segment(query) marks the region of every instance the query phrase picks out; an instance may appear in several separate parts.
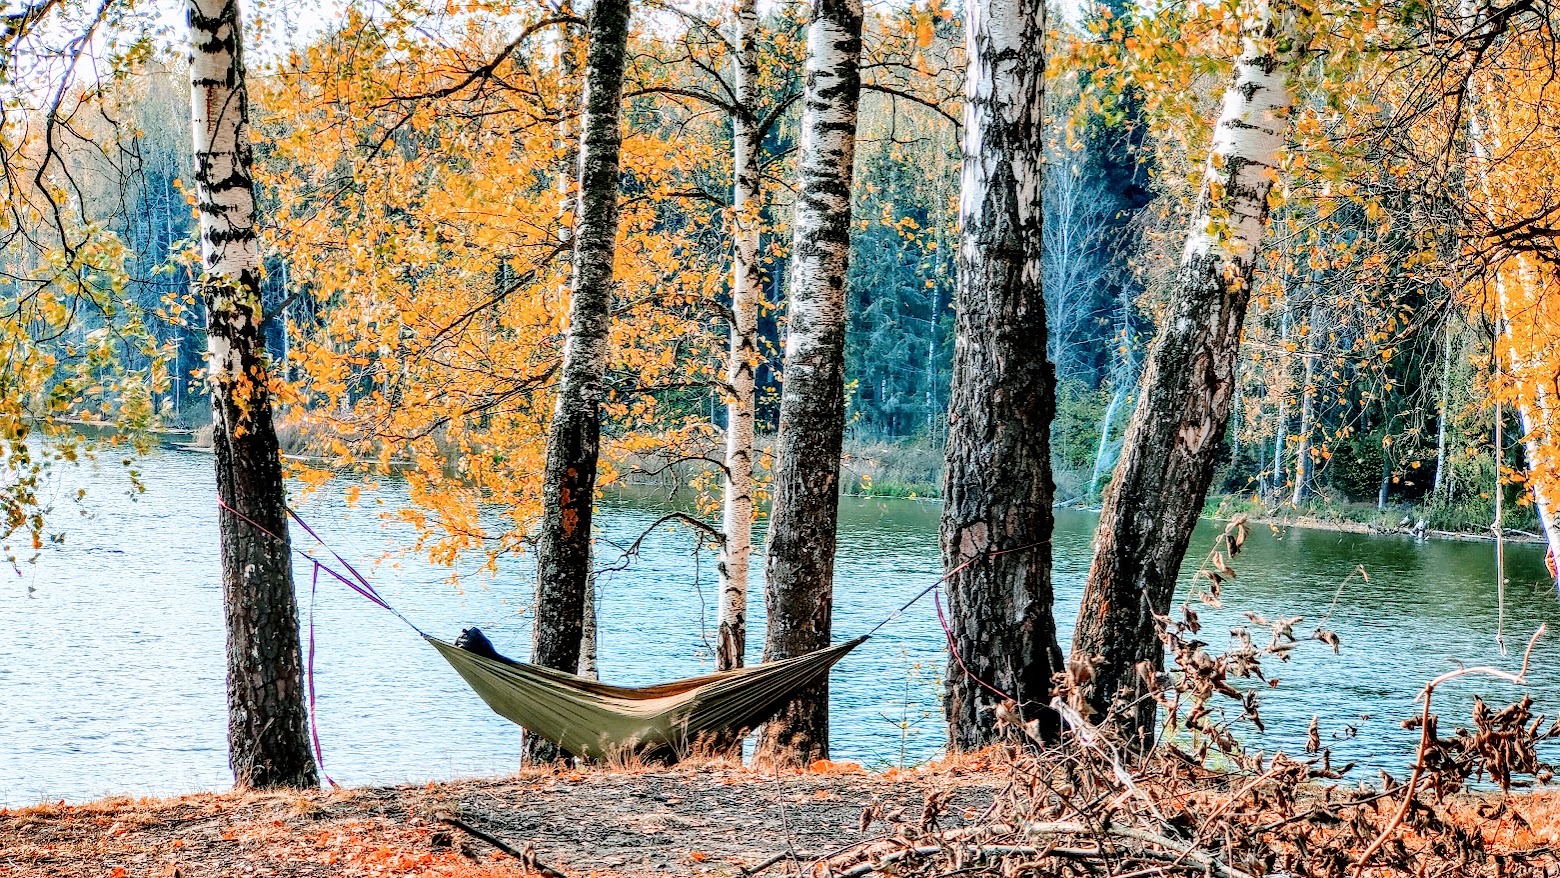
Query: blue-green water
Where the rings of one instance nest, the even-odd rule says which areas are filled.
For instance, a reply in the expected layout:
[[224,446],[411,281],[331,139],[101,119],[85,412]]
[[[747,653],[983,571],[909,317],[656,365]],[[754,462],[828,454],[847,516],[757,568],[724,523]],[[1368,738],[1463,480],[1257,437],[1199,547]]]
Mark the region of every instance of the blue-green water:
[[[148,491],[132,500],[116,464],[61,472],[57,493],[62,499],[86,485],[91,517],[63,519],[66,540],[17,573],[0,572],[0,804],[224,788],[230,781],[225,755],[224,662],[211,460],[202,454],[156,453],[139,466]],[[1225,589],[1225,611],[1203,611],[1204,638],[1218,649],[1244,609],[1272,617],[1305,615],[1304,631],[1337,600],[1327,624],[1342,637],[1342,654],[1314,642],[1264,669],[1282,683],[1263,698],[1267,734],[1245,733],[1251,746],[1297,752],[1312,714],[1320,716],[1324,738],[1355,724],[1360,734],[1335,743],[1335,761],[1401,769],[1411,754],[1412,736],[1399,727],[1423,681],[1460,662],[1517,664],[1498,652],[1491,545],[1258,527],[1238,565],[1240,580]],[[517,730],[492,714],[409,629],[365,601],[323,580],[315,607],[320,732],[329,773],[342,785],[389,783],[507,772],[519,762]],[[399,501],[393,486],[351,510],[339,502],[340,487],[309,498],[302,512],[345,556],[364,563],[383,594],[425,630],[446,636],[477,623],[513,656],[526,653],[532,560],[510,559],[493,578],[468,567],[455,587],[447,570],[398,553],[411,535],[403,526],[382,524],[379,513]],[[712,555],[695,556],[687,530],[664,530],[651,537],[632,566],[599,577],[600,665],[607,681],[640,684],[708,671],[716,594]],[[937,754],[945,737],[937,697],[946,651],[932,604],[925,600],[838,666],[832,678],[834,756],[878,766],[923,760]],[[917,501],[845,499],[841,515],[835,629],[840,638],[866,630],[938,576],[937,505]],[[1539,622],[1555,623],[1557,602],[1535,547],[1508,550],[1507,638],[1516,652]],[[1063,511],[1055,538],[1058,620],[1066,644],[1089,559],[1094,516]],[[599,515],[598,565],[615,566],[616,550],[657,517],[660,507],[645,501],[611,500]],[[1560,631],[1536,649],[1531,690],[1547,714],[1560,709]],[[1511,686],[1478,680],[1455,684],[1437,698],[1447,725],[1465,716],[1473,691],[1501,700],[1517,695]],[[761,651],[763,619],[756,585],[751,660]],[[1194,539],[1194,556],[1211,547],[1217,529],[1207,524]],[[1370,577],[1344,579],[1359,564]]]

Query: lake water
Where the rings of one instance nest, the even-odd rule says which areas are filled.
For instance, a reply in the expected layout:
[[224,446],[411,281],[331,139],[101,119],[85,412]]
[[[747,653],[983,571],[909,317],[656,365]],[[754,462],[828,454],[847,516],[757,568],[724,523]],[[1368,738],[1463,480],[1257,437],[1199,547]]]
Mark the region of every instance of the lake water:
[[[90,487],[86,517],[60,517],[65,539],[16,572],[0,571],[0,805],[221,789],[231,782],[225,755],[224,653],[211,459],[205,455],[162,451],[138,464],[148,491],[132,498],[122,468],[111,461],[62,472],[57,480],[61,511],[77,487]],[[1258,527],[1237,565],[1241,578],[1225,590],[1226,610],[1203,612],[1204,638],[1221,650],[1240,610],[1307,618],[1298,631],[1332,607],[1328,625],[1342,637],[1341,656],[1318,643],[1305,643],[1288,663],[1269,662],[1264,670],[1282,683],[1263,697],[1267,733],[1243,732],[1251,747],[1299,752],[1311,716],[1319,715],[1325,740],[1356,726],[1359,734],[1332,741],[1335,761],[1401,770],[1411,758],[1414,736],[1399,727],[1423,681],[1461,662],[1517,666],[1524,639],[1543,621],[1555,628],[1557,601],[1535,546],[1509,548],[1506,629],[1513,656],[1499,653],[1491,545]],[[489,712],[439,657],[394,618],[334,584],[322,581],[315,607],[319,725],[327,772],[344,786],[506,773],[519,763],[518,730]],[[402,526],[382,524],[379,513],[400,500],[393,485],[354,509],[329,490],[309,498],[301,511],[349,560],[361,561],[387,599],[428,632],[451,638],[464,625],[478,624],[510,655],[526,654],[533,562],[514,558],[492,578],[466,569],[457,588],[447,570],[397,553],[410,536]],[[694,556],[687,530],[664,530],[651,537],[631,568],[599,577],[600,663],[606,681],[639,685],[708,671],[715,612],[714,558]],[[932,603],[927,599],[846,659],[832,675],[834,757],[881,767],[935,756],[945,739],[937,697],[946,652]],[[866,630],[939,575],[936,503],[845,499],[841,511],[835,630],[840,639]],[[1089,561],[1094,515],[1062,511],[1056,532],[1057,615],[1066,645]],[[603,566],[661,510],[648,501],[611,500],[598,516]],[[1557,630],[1535,649],[1531,689],[1543,713],[1560,711],[1560,634]],[[1474,691],[1503,703],[1519,694],[1513,686],[1477,679],[1448,686],[1436,699],[1446,728],[1466,718]],[[751,657],[762,649],[762,604],[756,585]],[[1212,546],[1217,526],[1204,524],[1192,546],[1198,558]],[[1348,574],[1362,564],[1370,580]]]

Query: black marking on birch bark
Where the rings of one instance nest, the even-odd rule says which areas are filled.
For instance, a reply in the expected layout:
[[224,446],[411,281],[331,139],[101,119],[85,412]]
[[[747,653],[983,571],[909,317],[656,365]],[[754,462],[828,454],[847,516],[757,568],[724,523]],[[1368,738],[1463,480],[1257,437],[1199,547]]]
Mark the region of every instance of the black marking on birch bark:
[[[308,742],[297,612],[288,547],[285,490],[266,377],[257,273],[247,266],[232,274],[218,274],[208,262],[209,273],[194,285],[206,304],[208,338],[220,357],[211,387],[218,496],[225,505],[219,516],[227,647],[230,763],[240,787],[316,786],[317,772]],[[234,138],[233,173],[219,180],[210,179],[211,155],[196,149],[197,208],[203,238],[214,250],[253,239],[253,215],[230,217],[234,207],[218,204],[213,196],[244,186],[251,194],[239,211],[254,211],[247,132],[239,9],[229,0],[217,17],[203,16],[192,2],[188,8],[194,57],[226,56],[223,77],[192,77],[193,106],[211,105],[209,90],[223,89],[221,112],[202,121],[213,130],[193,132],[198,142]],[[227,37],[215,36],[222,27],[229,28]]]
[[[768,612],[765,660],[790,657],[829,645],[832,634],[832,578],[838,509],[839,464],[844,425],[844,278],[848,261],[855,125],[860,89],[861,12],[846,0],[817,0],[810,29],[827,27],[845,36],[831,42],[839,64],[825,77],[816,72],[808,76],[802,122],[805,148],[798,162],[801,193],[794,222],[788,335],[772,491],[773,503],[766,556],[765,599]],[[757,747],[766,758],[807,761],[828,755],[828,685],[825,679],[797,695],[767,725]]]

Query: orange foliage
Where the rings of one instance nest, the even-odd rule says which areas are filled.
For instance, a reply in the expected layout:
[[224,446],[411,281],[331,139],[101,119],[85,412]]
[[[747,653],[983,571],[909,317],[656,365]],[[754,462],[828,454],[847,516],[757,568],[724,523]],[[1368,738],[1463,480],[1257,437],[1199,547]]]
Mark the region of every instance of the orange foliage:
[[[557,24],[546,6],[502,8],[480,5],[437,15],[382,20],[351,9],[341,27],[290,58],[262,95],[264,126],[274,131],[261,185],[277,199],[271,248],[287,255],[291,286],[312,298],[317,319],[290,327],[299,337],[284,395],[330,465],[404,476],[412,504],[399,515],[417,527],[431,559],[450,564],[461,551],[481,550],[492,565],[504,553],[519,551],[540,506],[539,478],[567,307],[571,112],[577,99],[561,53],[582,54],[576,29]],[[603,403],[608,458],[689,430],[707,408],[718,335],[710,331],[708,306],[724,283],[725,233],[720,209],[688,193],[719,156],[715,137],[692,137],[670,126],[650,96],[629,103],[623,149],[624,186],[608,385]],[[505,42],[528,33],[510,52]]]
[[1480,237],[1469,242],[1470,255],[1487,267],[1470,287],[1470,297],[1500,330],[1495,359],[1494,404],[1509,406],[1520,414],[1528,455],[1528,474],[1511,479],[1528,482],[1551,547],[1560,546],[1560,533],[1555,523],[1556,500],[1560,498],[1560,279],[1547,218],[1560,206],[1560,127],[1552,121],[1559,96],[1552,63],[1534,48],[1553,38],[1549,33],[1518,33],[1505,43],[1503,52],[1492,52],[1486,68],[1474,76],[1469,121],[1469,201]]

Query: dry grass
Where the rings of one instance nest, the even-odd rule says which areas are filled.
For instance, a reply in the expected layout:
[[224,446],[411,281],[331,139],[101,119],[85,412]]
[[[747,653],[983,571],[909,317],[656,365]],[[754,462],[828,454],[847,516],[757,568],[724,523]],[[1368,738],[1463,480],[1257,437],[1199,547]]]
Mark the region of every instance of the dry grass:
[[855,831],[861,811],[875,802],[913,811],[933,789],[954,788],[972,811],[991,797],[993,774],[983,757],[965,758],[920,770],[871,775],[850,764],[819,764],[807,771],[768,774],[707,760],[668,769],[636,764],[595,770],[529,770],[507,779],[313,793],[226,793],[166,799],[111,799],[80,805],[46,805],[0,812],[0,877],[53,876],[425,876],[508,876],[528,873],[518,861],[439,822],[438,816],[451,813],[570,875],[732,875],[790,849],[815,856],[872,836]]
[[[697,760],[671,769],[634,763],[609,768],[528,770],[506,779],[322,792],[204,794],[172,799],[111,799],[79,805],[45,805],[0,812],[0,876],[450,876],[458,878],[536,874],[527,864],[440,822],[449,815],[494,836],[522,855],[570,876],[741,876],[762,865],[774,876],[966,875],[1189,876],[1353,876],[1358,855],[1387,823],[1403,787],[1382,793],[1332,785],[1323,766],[1276,760],[1257,770],[1214,771],[1168,749],[1136,771],[1129,786],[1097,752],[1075,741],[1040,758],[1016,748],[996,748],[911,770],[871,774],[850,763],[817,763],[805,771],[759,772],[717,760]],[[1560,843],[1560,793],[1501,794],[1460,792],[1438,798],[1427,788],[1366,874],[1427,876],[1542,875],[1560,871],[1550,849]]]

